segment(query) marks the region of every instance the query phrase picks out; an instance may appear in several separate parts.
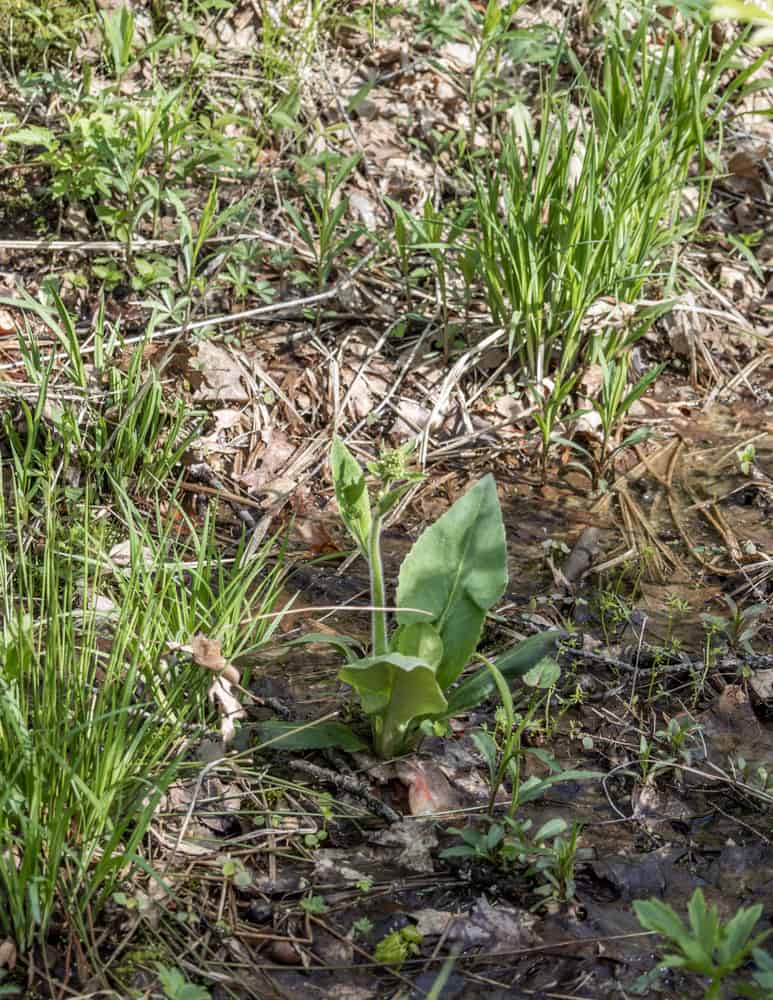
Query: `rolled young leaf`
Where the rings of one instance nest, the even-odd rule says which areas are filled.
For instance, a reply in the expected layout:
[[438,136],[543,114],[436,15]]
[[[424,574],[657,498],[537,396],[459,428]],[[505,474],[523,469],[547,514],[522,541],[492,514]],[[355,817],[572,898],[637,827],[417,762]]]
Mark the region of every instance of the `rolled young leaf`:
[[369,497],[364,475],[360,465],[340,438],[334,437],[332,444],[330,457],[331,471],[336,497],[342,520],[355,541],[361,553],[367,557],[369,538],[372,522]]
[[[401,608],[424,608],[432,614],[431,622],[439,632],[443,643],[443,657],[437,673],[438,684],[444,691],[456,679],[476,649],[486,613],[503,594],[507,583],[507,564],[504,526],[493,477],[489,474],[479,481],[443,515],[423,532],[403,562],[399,576],[397,603]],[[397,615],[398,623],[405,625],[427,619],[414,612],[401,610]]]

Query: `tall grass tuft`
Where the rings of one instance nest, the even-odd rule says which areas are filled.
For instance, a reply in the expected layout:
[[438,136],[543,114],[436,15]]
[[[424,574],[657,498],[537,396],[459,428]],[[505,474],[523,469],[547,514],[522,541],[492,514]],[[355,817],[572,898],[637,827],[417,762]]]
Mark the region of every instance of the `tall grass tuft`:
[[[517,356],[529,380],[540,384],[553,368],[563,377],[600,354],[610,357],[630,344],[616,331],[600,329],[583,322],[590,306],[602,296],[632,304],[651,281],[669,282],[668,254],[700,223],[708,189],[705,137],[719,128],[722,109],[750,76],[746,69],[720,90],[720,77],[731,65],[736,46],[713,55],[709,27],[698,27],[686,40],[671,31],[661,46],[652,46],[650,24],[645,16],[631,36],[618,35],[607,40],[601,71],[595,81],[575,59],[577,104],[558,91],[555,75],[545,87],[539,129],[522,128],[503,137],[501,154],[477,180],[476,213],[480,234],[472,239],[478,253],[488,304],[495,321],[507,331],[511,351]],[[680,215],[681,196],[692,167],[701,195],[696,213],[687,219]]]
[[[227,657],[252,652],[268,640],[278,620],[256,617],[274,607],[283,566],[271,539],[253,559],[223,558],[216,541],[214,512],[198,527],[185,520],[174,494],[140,511],[118,481],[101,497],[88,477],[75,489],[65,480],[63,451],[41,425],[45,385],[37,404],[27,408],[30,439],[19,433],[0,469],[0,894],[0,929],[24,951],[36,942],[63,916],[81,935],[119,881],[129,877],[133,865],[142,865],[141,846],[158,802],[207,722],[210,673],[169,652],[199,632],[220,641]],[[125,559],[115,557],[116,542],[127,542]]]

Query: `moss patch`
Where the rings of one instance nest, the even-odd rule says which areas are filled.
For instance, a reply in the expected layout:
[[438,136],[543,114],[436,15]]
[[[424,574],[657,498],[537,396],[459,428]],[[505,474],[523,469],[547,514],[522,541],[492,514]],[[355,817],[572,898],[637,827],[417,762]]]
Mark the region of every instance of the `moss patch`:
[[11,63],[17,68],[30,65],[44,54],[55,50],[66,51],[77,45],[80,26],[92,12],[91,4],[85,0],[6,0],[0,3],[0,58],[5,63]]

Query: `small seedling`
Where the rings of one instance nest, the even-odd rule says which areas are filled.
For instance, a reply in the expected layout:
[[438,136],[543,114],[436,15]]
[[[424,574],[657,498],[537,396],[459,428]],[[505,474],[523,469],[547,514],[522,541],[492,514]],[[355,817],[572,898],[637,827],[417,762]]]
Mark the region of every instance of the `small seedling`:
[[412,925],[408,925],[400,929],[390,932],[377,944],[374,955],[376,961],[387,965],[400,966],[407,958],[420,954],[420,947],[423,939],[421,933]]
[[770,611],[769,605],[760,603],[741,608],[730,595],[723,595],[729,613],[727,617],[706,613],[701,615],[707,635],[721,635],[724,641],[724,645],[734,653],[743,652],[753,654],[752,642],[762,625],[762,617]]
[[211,995],[209,990],[189,982],[179,969],[157,963],[156,968],[157,975],[167,1000],[211,1000]]
[[603,354],[598,358],[603,374],[600,394],[591,400],[591,409],[597,414],[601,427],[601,438],[598,449],[592,452],[572,440],[553,434],[553,440],[566,445],[581,455],[588,466],[584,467],[596,490],[604,482],[616,455],[623,449],[640,443],[651,434],[650,427],[638,427],[621,442],[617,441],[617,432],[634,403],[643,396],[664,368],[665,364],[657,365],[644,374],[630,389],[628,383],[628,360],[626,356],[610,361]]
[[738,460],[740,470],[744,476],[749,476],[756,457],[756,449],[753,443],[748,445],[735,453]]
[[313,895],[300,901],[301,908],[308,913],[314,915],[322,914],[327,912],[327,905],[323,897]]
[[373,922],[367,917],[361,917],[354,921],[351,928],[354,935],[367,936],[373,928]]
[[[341,235],[340,229],[348,206],[348,197],[341,197],[341,189],[349,176],[355,169],[360,159],[360,154],[345,157],[328,152],[315,157],[297,157],[296,162],[303,178],[301,189],[308,214],[306,219],[290,201],[285,201],[284,210],[296,229],[301,239],[313,255],[315,264],[315,284],[317,292],[322,292],[335,263],[352,244],[359,234],[359,230],[354,229]],[[321,311],[317,309],[317,329],[321,320]]]
[[689,927],[685,924],[671,906],[659,900],[636,900],[632,906],[642,927],[662,935],[676,950],[664,955],[660,968],[672,968],[694,973],[709,980],[705,994],[706,1000],[719,1000],[724,994],[725,982],[743,967],[752,953],[772,933],[768,931],[752,937],[752,933],[764,910],[760,904],[738,910],[734,917],[725,924],[720,923],[717,906],[707,906],[702,890],[696,889],[688,905]]
[[[516,717],[511,693],[507,682],[497,665],[479,656],[493,676],[501,702],[497,715],[497,729],[494,734],[483,728],[473,733],[473,740],[486,761],[489,773],[489,792],[488,815],[493,817],[497,795],[503,781],[508,779],[511,789],[507,816],[512,820],[523,805],[541,796],[554,784],[568,780],[583,780],[601,776],[596,772],[581,770],[563,770],[557,762],[541,748],[523,748],[522,739],[541,701],[541,693],[555,684],[559,675],[558,663],[549,658],[543,658],[522,676],[524,683],[537,690],[524,713]],[[543,777],[532,775],[525,780],[520,779],[523,762],[529,753],[547,767],[549,773]]]

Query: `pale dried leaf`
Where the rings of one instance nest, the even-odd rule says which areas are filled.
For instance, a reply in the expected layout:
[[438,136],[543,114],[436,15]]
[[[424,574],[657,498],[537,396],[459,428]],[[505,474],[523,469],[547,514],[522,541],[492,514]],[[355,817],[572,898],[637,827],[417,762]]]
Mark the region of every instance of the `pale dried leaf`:
[[11,313],[5,309],[0,309],[0,335],[7,336],[16,332],[16,324]]
[[442,59],[446,60],[459,70],[471,70],[475,64],[476,56],[475,50],[472,45],[462,42],[447,42],[441,49],[439,54]]
[[196,362],[195,366],[202,376],[202,383],[193,395],[193,399],[198,402],[214,401],[221,402],[247,402],[250,397],[242,381],[243,372],[237,361],[228,350],[210,341],[204,341],[198,345]]
[[221,736],[225,745],[233,739],[236,731],[235,721],[244,718],[246,714],[240,703],[234,694],[231,683],[222,676],[216,679],[209,689],[208,694],[210,700],[218,705],[221,717]]
[[0,944],[0,968],[7,968],[10,970],[14,970],[17,960],[17,951],[15,943],[10,939],[5,939]]
[[192,639],[188,647],[182,647],[189,651],[195,663],[204,668],[220,674],[225,683],[238,684],[240,679],[240,672],[234,667],[222,656],[220,640],[209,639],[201,633]]
[[459,801],[445,774],[437,767],[427,762],[416,763],[400,761],[397,766],[397,774],[400,781],[408,787],[409,806],[411,815],[417,816],[449,811],[458,807]]
[[[132,561],[132,545],[129,539],[117,544],[109,551],[109,558],[116,567],[124,568],[130,566]],[[140,557],[143,565],[148,569],[152,569],[155,565],[155,557],[153,552],[147,547],[140,548]]]

